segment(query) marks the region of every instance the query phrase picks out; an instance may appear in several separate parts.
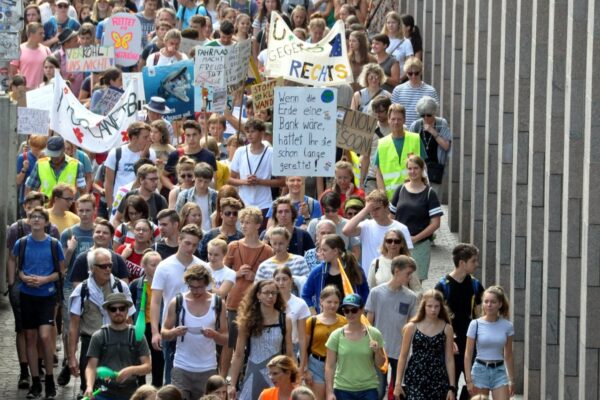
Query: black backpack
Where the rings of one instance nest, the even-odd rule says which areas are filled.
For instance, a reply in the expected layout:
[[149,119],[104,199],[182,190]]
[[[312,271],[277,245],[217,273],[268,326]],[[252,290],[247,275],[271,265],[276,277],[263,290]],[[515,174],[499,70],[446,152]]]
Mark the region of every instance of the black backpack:
[[[139,365],[139,354],[135,334],[135,329],[132,325],[128,325],[128,340],[127,347],[128,345],[130,359],[126,360],[128,365]],[[105,355],[109,353],[110,338],[111,340],[109,325],[105,325],[101,327],[102,337],[103,335],[102,344],[102,352],[101,354]],[[121,354],[123,352],[118,352]]]
[[[51,251],[54,268],[54,272],[58,272],[58,279],[55,283],[56,288],[57,292],[57,299],[62,300],[63,296],[62,287],[62,274],[60,268],[60,262],[58,258],[58,248],[59,244],[58,240],[51,236],[49,236],[51,243]],[[18,272],[23,270],[22,269],[25,255],[25,251],[27,243],[28,236],[25,236],[18,239],[17,243],[19,243],[19,254],[17,264],[17,269],[16,276],[18,276]]]
[[[86,278],[81,284],[81,290],[80,294],[81,300],[81,315],[83,315],[85,300],[85,299],[89,298],[89,294],[88,281]],[[123,288],[121,280],[115,277],[115,281],[112,287],[111,286],[111,290],[114,294],[114,289],[117,289],[119,293],[123,293]]]

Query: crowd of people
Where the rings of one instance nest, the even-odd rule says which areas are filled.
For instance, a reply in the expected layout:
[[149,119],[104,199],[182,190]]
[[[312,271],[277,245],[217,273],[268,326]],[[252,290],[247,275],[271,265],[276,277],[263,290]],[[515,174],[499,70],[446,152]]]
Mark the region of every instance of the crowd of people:
[[[123,128],[129,141],[105,153],[86,152],[56,133],[27,136],[16,161],[20,219],[7,228],[7,278],[15,322],[15,341],[21,370],[17,384],[26,398],[56,399],[58,387],[78,377],[79,399],[216,399],[267,400],[426,399],[509,398],[513,393],[512,327],[507,297],[500,286],[485,288],[474,276],[479,264],[477,247],[460,243],[453,252],[454,271],[442,277],[429,276],[431,248],[443,214],[441,202],[452,135],[448,122],[438,114],[439,100],[436,89],[423,81],[423,39],[412,15],[397,13],[397,3],[387,0],[246,0],[178,0],[44,0],[26,5],[20,58],[11,62],[10,98],[21,102],[25,91],[52,84],[58,70],[81,102],[94,112],[106,91],[123,92],[123,72],[140,71],[144,66],[167,65],[192,56],[179,51],[182,37],[221,47],[251,38],[252,56],[262,73],[265,66],[270,14],[279,12],[297,37],[316,44],[339,19],[344,23],[354,82],[338,86],[338,105],[373,115],[378,123],[368,155],[337,148],[334,178],[274,176],[272,112],[255,110],[247,87],[234,95],[234,110],[210,116],[203,112],[185,121],[170,121],[165,98],[153,97],[144,106],[144,118]],[[109,16],[121,12],[135,13],[142,24],[144,49],[136,66],[109,69],[101,73],[66,72],[66,50],[101,42]],[[423,290],[422,282],[436,278],[435,290]],[[462,373],[466,385],[457,387]]]

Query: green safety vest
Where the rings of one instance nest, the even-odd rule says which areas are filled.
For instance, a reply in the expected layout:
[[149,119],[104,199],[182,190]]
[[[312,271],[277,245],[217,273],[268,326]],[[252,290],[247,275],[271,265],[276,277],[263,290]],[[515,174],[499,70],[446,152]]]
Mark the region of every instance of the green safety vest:
[[401,155],[399,156],[393,141],[392,135],[379,139],[377,150],[379,168],[381,172],[383,179],[387,196],[391,200],[394,193],[397,188],[404,183],[408,176],[406,165],[408,157],[414,154],[420,156],[421,143],[419,134],[411,132],[405,131],[404,142]]
[[79,161],[66,155],[65,156],[65,161],[67,164],[57,179],[54,171],[51,165],[49,157],[42,158],[37,161],[38,173],[41,185],[40,186],[40,191],[49,197],[50,197],[55,186],[59,183],[66,183],[76,188],[76,183]]

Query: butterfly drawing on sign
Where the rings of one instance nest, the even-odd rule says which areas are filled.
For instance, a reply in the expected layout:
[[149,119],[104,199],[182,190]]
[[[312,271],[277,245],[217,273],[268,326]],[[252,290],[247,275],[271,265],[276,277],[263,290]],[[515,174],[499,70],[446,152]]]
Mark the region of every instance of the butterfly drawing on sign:
[[122,36],[120,36],[118,32],[112,32],[112,38],[114,42],[115,48],[119,48],[128,49],[129,45],[129,43],[132,39],[132,33],[128,32]]

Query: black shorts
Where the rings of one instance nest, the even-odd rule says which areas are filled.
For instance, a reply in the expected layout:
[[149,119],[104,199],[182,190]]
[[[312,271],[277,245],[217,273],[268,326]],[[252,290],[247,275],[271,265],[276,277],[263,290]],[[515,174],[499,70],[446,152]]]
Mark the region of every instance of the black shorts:
[[228,347],[234,349],[235,349],[237,340],[238,332],[238,328],[235,322],[237,315],[237,311],[227,310],[228,333]]
[[36,329],[43,325],[54,325],[56,299],[56,295],[40,297],[42,296],[33,296],[20,292],[20,299],[22,329]]

